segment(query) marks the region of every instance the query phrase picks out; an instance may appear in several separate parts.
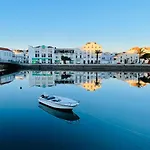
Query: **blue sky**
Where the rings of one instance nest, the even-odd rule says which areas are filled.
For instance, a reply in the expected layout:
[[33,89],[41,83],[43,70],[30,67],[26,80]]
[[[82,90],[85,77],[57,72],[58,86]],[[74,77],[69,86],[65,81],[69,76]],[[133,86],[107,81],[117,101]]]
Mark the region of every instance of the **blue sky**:
[[115,52],[120,51],[125,51],[134,46],[150,46],[150,10],[149,8],[150,4],[150,0],[26,0],[22,1],[16,0],[0,0],[0,46],[12,48],[27,48],[29,44],[34,46],[39,45],[50,45],[60,47],[79,47],[83,45],[89,41],[94,41],[98,43],[103,47],[104,51],[111,51]]

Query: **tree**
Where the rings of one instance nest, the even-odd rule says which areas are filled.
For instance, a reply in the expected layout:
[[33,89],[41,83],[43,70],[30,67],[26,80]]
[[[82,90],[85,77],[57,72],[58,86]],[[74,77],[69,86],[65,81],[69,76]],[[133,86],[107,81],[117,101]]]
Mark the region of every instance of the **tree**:
[[100,82],[98,80],[98,73],[96,71],[96,75],[95,86],[99,86],[100,84]]
[[71,61],[71,58],[70,58],[66,56],[61,56],[61,59],[65,65],[66,63],[66,61]]
[[144,77],[139,78],[139,80],[140,80],[145,83],[150,83],[150,78],[144,76]]
[[139,53],[139,57],[140,57],[145,54],[144,51],[145,53],[145,49],[144,48],[140,48],[138,49],[137,50],[138,55]]
[[146,53],[139,58],[147,59],[150,59],[150,53]]
[[96,62],[98,65],[98,57],[101,52],[101,50],[95,50],[96,56]]

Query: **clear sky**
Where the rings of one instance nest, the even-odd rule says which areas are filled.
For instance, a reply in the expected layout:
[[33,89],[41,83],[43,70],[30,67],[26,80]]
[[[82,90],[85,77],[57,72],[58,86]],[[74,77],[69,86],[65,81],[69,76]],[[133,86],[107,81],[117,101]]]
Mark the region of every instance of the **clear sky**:
[[0,46],[12,48],[21,48],[25,49],[30,45],[36,46],[37,45],[50,45],[60,47],[79,47],[83,45],[89,41],[94,41],[101,45],[105,51],[115,52],[120,51],[125,51],[132,47],[137,46],[150,46],[150,0],[0,0]]

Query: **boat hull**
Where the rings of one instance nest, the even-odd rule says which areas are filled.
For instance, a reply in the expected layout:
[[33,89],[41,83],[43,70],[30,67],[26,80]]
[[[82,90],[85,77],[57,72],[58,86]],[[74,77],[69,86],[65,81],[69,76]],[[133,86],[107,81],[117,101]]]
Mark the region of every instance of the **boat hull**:
[[72,107],[74,106],[65,106],[54,103],[53,102],[42,99],[39,98],[38,102],[39,100],[39,104],[40,103],[45,105],[49,107],[55,108],[56,109],[67,110],[71,110],[76,106]]

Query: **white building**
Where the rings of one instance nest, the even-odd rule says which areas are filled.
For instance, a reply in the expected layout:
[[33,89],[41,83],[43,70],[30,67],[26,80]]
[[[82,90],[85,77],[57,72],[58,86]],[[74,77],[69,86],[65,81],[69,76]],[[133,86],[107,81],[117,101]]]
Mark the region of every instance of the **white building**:
[[19,63],[28,63],[28,54],[27,50],[13,50],[14,54],[15,54],[14,57],[14,61],[18,62]]
[[89,42],[81,48],[58,48],[50,46],[46,46],[44,45],[35,47],[29,46],[28,51],[29,49],[29,63],[35,64],[36,63],[60,64],[91,64],[100,63],[101,57],[101,46],[99,45],[95,42]]
[[103,64],[111,64],[113,61],[115,54],[115,53],[104,52],[103,54],[102,52],[100,59],[101,57],[100,63]]
[[42,45],[43,46],[37,46],[35,47],[29,46],[28,50],[29,58],[29,63],[33,64],[40,63],[45,63],[43,64],[47,63],[50,64],[54,64],[55,60],[53,59],[54,55],[54,50],[56,49],[55,47]]
[[14,57],[14,53],[9,49],[8,48],[4,48],[0,47],[0,60],[3,61],[13,61]]
[[139,63],[139,55],[136,53],[131,53],[125,52],[117,54],[113,53],[106,52],[102,52],[102,47],[95,42],[89,42],[80,48],[58,48],[50,46],[43,46],[45,45],[35,47],[29,46],[29,63],[34,64],[38,63],[47,64],[112,64],[110,63],[117,64],[132,64]]
[[116,64],[134,64],[139,63],[139,55],[135,53],[127,53],[123,52],[125,53],[120,53],[113,57],[113,63]]
[[75,49],[71,48],[55,48],[53,56],[52,60],[53,59],[55,61],[52,61],[56,64],[75,64]]

